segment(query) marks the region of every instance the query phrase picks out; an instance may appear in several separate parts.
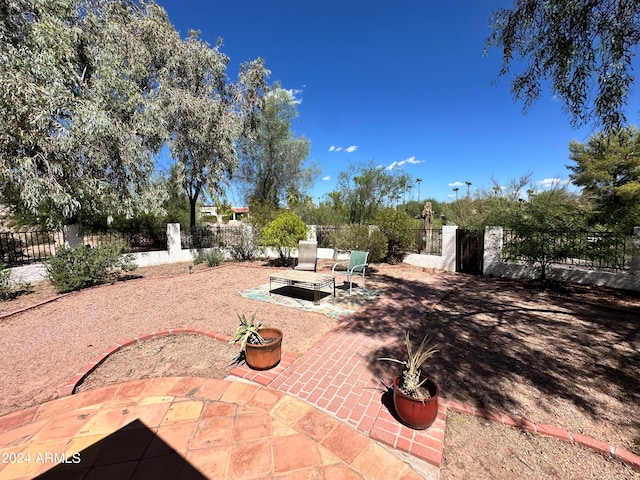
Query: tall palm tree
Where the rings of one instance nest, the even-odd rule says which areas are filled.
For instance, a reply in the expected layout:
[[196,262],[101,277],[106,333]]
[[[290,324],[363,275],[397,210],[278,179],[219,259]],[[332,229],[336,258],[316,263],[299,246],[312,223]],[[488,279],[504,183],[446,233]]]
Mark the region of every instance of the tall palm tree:
[[458,187],[454,187],[453,190],[455,193],[455,198],[457,202],[458,199],[458,193],[459,189]]
[[470,195],[470,186],[473,184],[469,181],[465,181],[465,183],[467,187],[467,197],[471,196]]
[[416,180],[415,180],[418,186],[418,202],[420,202],[420,185],[422,181],[422,179],[420,178],[416,178]]

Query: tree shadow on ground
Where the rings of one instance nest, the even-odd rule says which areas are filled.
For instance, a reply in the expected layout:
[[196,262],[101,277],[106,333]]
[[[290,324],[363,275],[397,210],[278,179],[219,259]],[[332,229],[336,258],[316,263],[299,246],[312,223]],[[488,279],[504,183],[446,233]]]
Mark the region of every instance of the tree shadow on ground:
[[[519,400],[524,392],[536,396],[533,400],[541,411],[576,409],[595,421],[609,421],[633,439],[640,430],[640,303],[625,309],[612,308],[585,301],[579,295],[559,296],[544,290],[533,290],[517,282],[449,274],[438,274],[439,282],[425,275],[424,281],[383,278],[379,280],[392,284],[379,301],[366,307],[344,321],[340,327],[343,331],[354,332],[381,339],[384,345],[369,354],[368,367],[375,376],[389,380],[399,372],[395,365],[376,360],[381,357],[406,358],[403,334],[408,330],[415,346],[428,333],[439,350],[426,366],[429,375],[437,381],[445,397],[491,410],[527,417],[527,407]],[[446,297],[432,309],[433,302],[448,291]]]

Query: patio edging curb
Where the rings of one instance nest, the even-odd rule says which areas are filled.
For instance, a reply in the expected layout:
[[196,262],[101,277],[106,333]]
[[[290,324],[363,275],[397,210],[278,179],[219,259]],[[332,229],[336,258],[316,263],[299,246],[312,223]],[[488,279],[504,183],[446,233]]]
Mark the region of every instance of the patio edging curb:
[[88,364],[83,368],[63,386],[57,390],[60,396],[66,396],[73,395],[76,389],[86,378],[93,371],[113,354],[119,351],[123,348],[140,342],[177,334],[193,334],[205,336],[225,343],[229,342],[230,336],[221,333],[200,328],[177,327],[169,329],[158,331],[133,337],[110,347],[97,356]]
[[515,417],[506,414],[493,412],[467,404],[462,403],[454,400],[446,400],[446,408],[455,412],[469,415],[485,419],[506,426],[515,428],[539,435],[550,437],[580,445],[602,455],[609,456],[617,459],[634,469],[640,471],[640,456],[633,453],[625,449],[583,434],[571,432],[565,429],[542,423],[536,423],[524,418]]

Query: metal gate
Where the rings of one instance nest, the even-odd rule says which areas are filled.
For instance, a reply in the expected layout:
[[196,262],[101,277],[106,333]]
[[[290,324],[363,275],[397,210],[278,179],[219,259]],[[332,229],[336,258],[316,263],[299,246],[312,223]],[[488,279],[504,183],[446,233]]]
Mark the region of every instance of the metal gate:
[[484,236],[482,232],[479,233],[468,230],[458,229],[456,231],[456,272],[477,275],[481,275],[483,271]]

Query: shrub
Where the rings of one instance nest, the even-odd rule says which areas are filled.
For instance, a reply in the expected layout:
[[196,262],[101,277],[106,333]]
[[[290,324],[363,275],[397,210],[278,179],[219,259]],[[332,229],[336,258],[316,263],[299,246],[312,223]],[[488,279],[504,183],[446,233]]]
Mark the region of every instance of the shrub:
[[390,263],[396,263],[401,262],[404,257],[405,252],[411,248],[414,242],[413,227],[413,220],[406,212],[388,207],[381,210],[376,214],[375,221],[376,224],[387,239],[387,249],[386,260]]
[[12,291],[12,287],[10,279],[10,272],[4,264],[0,264],[0,299],[2,300],[9,299]]
[[262,229],[262,244],[265,246],[271,246],[276,248],[281,260],[290,259],[291,249],[296,248],[300,240],[306,239],[307,235],[307,227],[300,217],[295,214],[286,212],[282,214]]
[[16,281],[11,279],[11,273],[5,264],[0,263],[0,300],[7,300],[13,298],[21,293],[24,293],[32,289],[32,285],[30,283],[20,280]]
[[357,250],[369,252],[369,261],[373,263],[377,263],[383,260],[387,252],[387,239],[383,233],[377,228],[371,228],[365,225],[354,224],[337,229],[329,234],[329,244],[339,250]]
[[221,265],[225,261],[225,256],[223,252],[218,249],[211,249],[205,252],[201,250],[194,261],[195,266],[201,263],[206,263],[209,267],[213,267]]
[[258,255],[258,251],[259,239],[253,228],[253,227],[246,226],[234,234],[234,238],[231,245],[229,247],[232,258],[237,261],[247,261],[254,260]]
[[59,293],[67,292],[80,289],[94,285],[113,281],[119,277],[120,271],[133,271],[136,267],[131,254],[123,255],[126,247],[123,242],[106,242],[94,247],[88,245],[69,248],[65,247],[58,248],[55,255],[47,262],[46,267],[48,279]]

